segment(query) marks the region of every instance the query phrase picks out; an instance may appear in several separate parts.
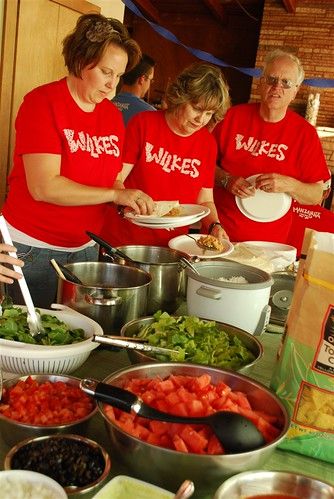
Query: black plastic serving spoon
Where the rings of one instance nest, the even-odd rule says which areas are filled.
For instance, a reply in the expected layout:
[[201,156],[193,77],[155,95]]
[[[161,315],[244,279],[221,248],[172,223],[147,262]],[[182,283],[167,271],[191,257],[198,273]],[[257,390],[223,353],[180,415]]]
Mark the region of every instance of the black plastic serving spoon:
[[210,426],[228,454],[232,454],[246,452],[259,448],[265,444],[265,441],[262,434],[252,422],[240,414],[227,411],[222,411],[214,413],[208,416],[195,418],[172,415],[158,410],[146,404],[138,397],[129,391],[122,388],[104,383],[91,379],[83,379],[80,383],[80,387],[84,392],[98,400],[118,408],[126,412],[133,412],[145,418],[174,423],[197,424],[205,424]]
[[106,253],[108,255],[112,257],[115,255],[133,264],[137,263],[136,262],[120,250],[116,248],[113,247],[103,239],[91,232],[87,231],[86,230],[86,234],[93,240],[101,246]]

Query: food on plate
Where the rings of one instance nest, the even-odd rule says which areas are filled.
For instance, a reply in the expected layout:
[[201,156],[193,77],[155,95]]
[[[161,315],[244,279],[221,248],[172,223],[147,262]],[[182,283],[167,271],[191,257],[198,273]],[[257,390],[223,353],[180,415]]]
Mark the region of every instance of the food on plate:
[[202,235],[197,241],[198,245],[204,246],[211,250],[216,250],[220,252],[224,251],[224,244],[220,242],[217,238],[211,235]]
[[55,480],[63,487],[83,487],[98,480],[105,470],[105,459],[102,452],[99,447],[91,445],[83,440],[59,436],[55,436],[29,442],[19,447],[12,457],[11,464],[11,469],[21,469],[39,472],[44,474]]
[[15,384],[7,388],[4,386],[0,407],[0,414],[10,419],[31,425],[51,426],[67,424],[82,419],[94,409],[95,405],[91,398],[81,390],[78,386],[60,381],[50,382],[52,381],[39,382],[30,376],[24,380],[20,380]]
[[[199,417],[207,416],[218,411],[228,411],[237,412],[249,419],[256,425],[267,443],[271,442],[280,434],[282,423],[276,416],[272,416],[261,411],[253,410],[246,394],[240,391],[235,391],[223,382],[213,385],[209,373],[198,376],[178,375],[171,375],[163,379],[158,376],[151,378],[138,378],[134,377],[126,380],[124,388],[139,396],[145,403],[161,411],[180,416]],[[186,424],[162,422],[141,417],[132,413],[126,413],[107,404],[104,408],[106,416],[124,431],[150,444],[186,453],[211,454],[225,454],[223,447],[210,427],[202,424]]]
[[17,341],[25,343],[45,345],[66,345],[86,340],[84,330],[80,328],[72,329],[66,324],[53,315],[45,314],[41,314],[41,321],[45,332],[39,334],[35,336],[31,336],[27,320],[27,313],[19,307],[7,306],[2,305],[3,309],[3,313],[0,317],[0,338],[8,340]]
[[156,201],[154,204],[154,209],[152,213],[152,216],[156,217],[173,216],[180,216],[181,212],[181,208],[179,204],[179,201]]
[[243,343],[237,336],[227,333],[218,327],[215,321],[202,320],[194,316],[171,316],[166,312],[157,311],[154,315],[155,321],[141,328],[138,334],[133,337],[143,338],[147,340],[149,345],[167,348],[178,351],[169,357],[159,354],[154,356],[160,360],[170,360],[180,362],[184,361],[237,370],[255,360],[255,356]]

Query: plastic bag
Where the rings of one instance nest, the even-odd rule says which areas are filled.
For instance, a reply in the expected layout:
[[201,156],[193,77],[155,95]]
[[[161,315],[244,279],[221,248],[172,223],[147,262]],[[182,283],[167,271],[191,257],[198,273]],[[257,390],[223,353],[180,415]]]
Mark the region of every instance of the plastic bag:
[[280,448],[289,450],[326,461],[334,463],[334,234],[312,231],[308,229],[303,242],[303,253],[307,257],[300,260],[291,306],[288,314],[282,347],[271,381],[271,386],[279,397],[285,402],[291,418],[291,426]]

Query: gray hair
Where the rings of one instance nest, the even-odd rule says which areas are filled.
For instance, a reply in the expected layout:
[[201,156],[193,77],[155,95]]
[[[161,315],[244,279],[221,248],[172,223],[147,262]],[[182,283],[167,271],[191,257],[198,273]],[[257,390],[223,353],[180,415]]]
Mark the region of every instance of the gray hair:
[[294,62],[297,68],[297,72],[298,74],[297,79],[297,83],[298,87],[303,81],[305,76],[304,70],[302,64],[300,60],[297,56],[290,52],[286,50],[282,49],[274,49],[266,55],[264,62],[263,70],[263,74],[265,74],[268,66],[274,61],[281,58],[289,58],[293,62]]

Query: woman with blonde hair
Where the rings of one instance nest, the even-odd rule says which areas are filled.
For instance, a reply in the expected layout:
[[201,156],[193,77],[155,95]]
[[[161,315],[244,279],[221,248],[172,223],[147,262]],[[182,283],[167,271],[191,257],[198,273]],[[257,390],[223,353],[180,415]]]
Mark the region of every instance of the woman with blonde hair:
[[[205,63],[195,63],[184,70],[168,88],[165,97],[168,109],[155,112],[142,112],[132,118],[127,127],[123,159],[123,169],[118,177],[119,181],[123,181],[125,188],[139,188],[150,196],[154,201],[165,200],[177,200],[182,204],[198,204],[209,208],[210,212],[202,221],[202,231],[208,232],[221,239],[228,237],[220,223],[213,200],[213,187],[217,148],[209,129],[222,119],[230,103],[228,87],[221,71],[213,65]],[[166,246],[170,238],[188,232],[188,227],[175,228],[172,233],[164,229],[151,229],[137,226],[123,218],[111,206],[107,221],[102,232],[102,237],[114,245],[139,244]]]

